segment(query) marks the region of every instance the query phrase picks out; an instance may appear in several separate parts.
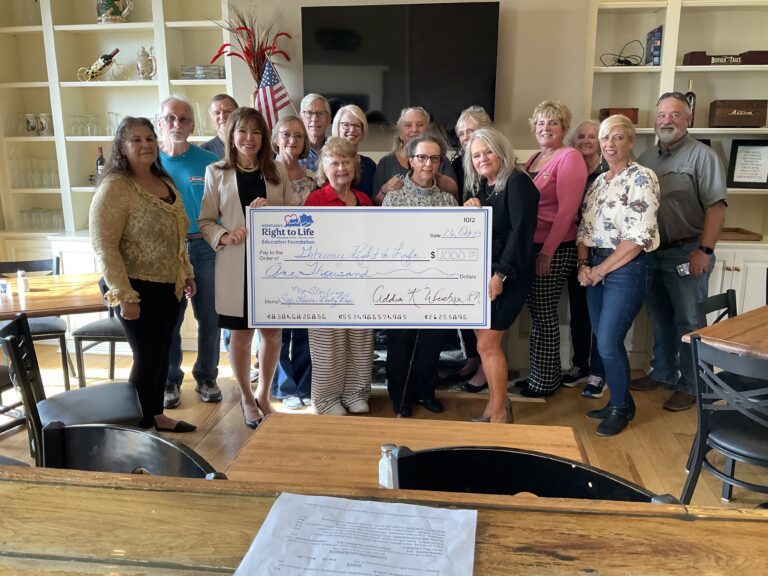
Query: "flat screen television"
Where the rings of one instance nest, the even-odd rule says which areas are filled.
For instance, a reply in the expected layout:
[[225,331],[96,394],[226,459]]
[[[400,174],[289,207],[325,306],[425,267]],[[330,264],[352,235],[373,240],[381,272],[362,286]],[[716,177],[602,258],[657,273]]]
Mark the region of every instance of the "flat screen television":
[[435,123],[449,127],[454,125],[461,110],[471,105],[482,105],[490,115],[494,116],[499,10],[499,2],[302,7],[303,80],[305,93],[321,93],[338,106],[353,103],[365,110],[369,121],[393,123],[398,119],[401,109],[408,106],[422,106],[429,111]]

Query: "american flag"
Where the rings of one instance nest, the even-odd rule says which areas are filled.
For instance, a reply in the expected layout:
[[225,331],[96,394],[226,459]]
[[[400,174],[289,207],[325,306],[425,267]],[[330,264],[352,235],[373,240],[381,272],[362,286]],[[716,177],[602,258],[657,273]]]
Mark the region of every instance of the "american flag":
[[271,62],[268,59],[258,89],[255,105],[255,108],[261,112],[265,119],[268,126],[271,130],[278,120],[278,112],[282,109],[290,104],[290,99],[286,90]]

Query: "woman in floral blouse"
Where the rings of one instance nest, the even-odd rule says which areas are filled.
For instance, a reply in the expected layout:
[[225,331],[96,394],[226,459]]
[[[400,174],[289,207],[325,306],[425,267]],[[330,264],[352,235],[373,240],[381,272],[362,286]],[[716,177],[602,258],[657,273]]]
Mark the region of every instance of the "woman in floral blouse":
[[597,428],[597,435],[612,436],[619,433],[634,416],[635,406],[629,391],[630,369],[624,339],[641,306],[646,290],[647,265],[645,255],[659,246],[657,219],[660,191],[657,178],[653,171],[634,162],[630,155],[635,142],[635,131],[629,119],[622,115],[613,115],[601,123],[599,133],[600,148],[610,170],[599,176],[586,193],[582,208],[582,218],[577,237],[578,263],[578,281],[587,288],[587,300],[592,328],[597,340],[600,362],[592,367],[592,372],[607,381],[610,391],[610,401],[603,409],[588,411],[587,416],[601,421]]

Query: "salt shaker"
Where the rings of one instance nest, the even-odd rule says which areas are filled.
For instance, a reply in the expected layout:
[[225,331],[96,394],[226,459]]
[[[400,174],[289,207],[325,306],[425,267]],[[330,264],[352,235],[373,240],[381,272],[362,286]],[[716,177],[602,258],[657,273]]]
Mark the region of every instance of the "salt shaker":
[[381,487],[392,489],[394,486],[392,460],[392,451],[397,447],[393,444],[385,444],[381,446],[381,457],[379,463],[379,483]]
[[25,271],[21,270],[17,270],[17,283],[19,292],[24,292],[29,290],[29,282]]

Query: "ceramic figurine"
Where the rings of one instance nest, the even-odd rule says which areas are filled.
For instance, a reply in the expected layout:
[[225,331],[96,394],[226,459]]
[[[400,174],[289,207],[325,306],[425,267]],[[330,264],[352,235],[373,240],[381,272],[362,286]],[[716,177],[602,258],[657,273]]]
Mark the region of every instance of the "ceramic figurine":
[[156,61],[153,53],[153,49],[151,46],[149,52],[142,46],[141,46],[137,56],[137,61],[136,66],[139,79],[144,80],[149,80],[153,78],[156,72]]
[[131,0],[97,0],[96,8],[97,10],[97,21],[103,23],[125,23],[127,18],[133,10],[134,6]]

